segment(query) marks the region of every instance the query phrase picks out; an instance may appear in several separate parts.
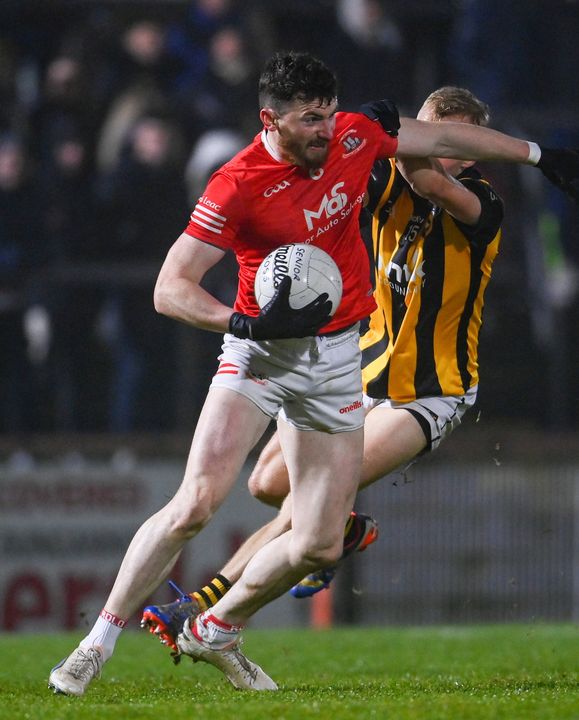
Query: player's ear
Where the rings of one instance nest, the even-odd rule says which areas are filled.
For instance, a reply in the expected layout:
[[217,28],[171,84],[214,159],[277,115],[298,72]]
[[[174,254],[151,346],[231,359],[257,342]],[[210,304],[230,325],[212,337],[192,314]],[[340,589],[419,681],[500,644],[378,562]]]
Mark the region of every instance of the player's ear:
[[276,125],[277,115],[271,108],[262,108],[260,111],[260,119],[262,123],[266,130],[270,131],[276,129]]
[[475,164],[476,161],[472,160],[467,160],[469,161],[463,161],[461,164],[461,170],[464,170],[471,167]]

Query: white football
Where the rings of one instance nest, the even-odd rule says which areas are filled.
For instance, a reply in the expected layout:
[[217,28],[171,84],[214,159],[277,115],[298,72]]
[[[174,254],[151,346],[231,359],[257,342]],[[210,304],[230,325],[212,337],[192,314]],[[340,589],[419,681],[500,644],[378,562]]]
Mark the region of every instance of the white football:
[[284,276],[289,275],[292,279],[289,301],[292,308],[299,309],[316,299],[321,293],[327,293],[332,305],[331,316],[335,313],[340,303],[342,295],[342,278],[337,264],[324,250],[309,244],[291,244],[278,247],[263,260],[256,274],[254,289],[258,305],[262,308],[271,300]]

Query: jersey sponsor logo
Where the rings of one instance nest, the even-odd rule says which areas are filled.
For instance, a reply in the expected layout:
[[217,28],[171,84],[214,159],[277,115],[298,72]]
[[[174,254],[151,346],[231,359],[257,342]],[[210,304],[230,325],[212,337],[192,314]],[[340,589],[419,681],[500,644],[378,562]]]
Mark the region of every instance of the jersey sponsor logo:
[[308,230],[312,231],[314,227],[313,219],[320,219],[323,215],[328,219],[340,212],[346,205],[348,201],[347,194],[338,191],[344,186],[345,182],[338,182],[331,188],[330,195],[325,194],[317,210],[310,210],[304,209],[304,214]]
[[366,139],[362,139],[355,134],[356,130],[353,129],[346,132],[339,140],[345,149],[342,157],[347,157],[361,150],[366,144]]
[[221,210],[221,205],[218,204],[213,201],[212,201],[206,196],[201,196],[199,199],[198,203],[199,203],[217,212]]
[[424,262],[421,249],[415,249],[415,246],[408,245],[405,252],[400,252],[396,253],[396,259],[391,259],[387,265],[384,274],[382,258],[380,257],[378,261],[378,274],[381,284],[389,284],[391,289],[398,294],[405,296],[410,288],[414,291],[421,286],[425,273],[423,268]]
[[[315,231],[303,239],[303,242],[308,244],[315,242],[315,240],[332,228],[338,225],[339,222],[346,220],[357,207],[363,203],[365,194],[361,193],[353,200],[348,202],[346,197],[346,204],[339,209],[339,213],[332,216],[323,224],[318,225]],[[309,211],[304,210],[304,214]],[[315,215],[314,213],[310,213],[310,215]],[[345,197],[345,193],[341,195]],[[321,212],[318,216],[321,216]]]
[[420,285],[425,274],[423,268],[424,261],[420,261],[412,270],[406,263],[401,266],[392,261],[387,265],[387,281],[393,291],[401,295],[405,296],[409,287],[417,288]]
[[383,285],[389,284],[392,291],[402,296],[415,293],[423,284],[425,275],[422,243],[415,242],[421,237],[426,238],[432,230],[434,217],[437,213],[438,208],[432,208],[426,215],[420,214],[412,215],[404,232],[399,239],[397,248],[385,268],[382,256],[379,257],[377,265],[378,275],[378,281]]
[[290,187],[291,183],[285,179],[284,181],[274,186],[268,188],[264,191],[263,196],[267,198],[272,196],[272,195],[281,191],[289,187]]
[[190,218],[192,222],[216,234],[221,234],[224,225],[226,221],[226,217],[216,212],[221,210],[221,206],[210,200],[205,196],[201,196]]
[[309,170],[309,174],[310,178],[314,180],[318,180],[322,177],[324,173],[324,169],[322,168],[318,168],[316,169],[311,169]]
[[345,414],[354,411],[363,407],[363,405],[362,401],[358,400],[347,406],[340,408],[339,413],[341,414]]

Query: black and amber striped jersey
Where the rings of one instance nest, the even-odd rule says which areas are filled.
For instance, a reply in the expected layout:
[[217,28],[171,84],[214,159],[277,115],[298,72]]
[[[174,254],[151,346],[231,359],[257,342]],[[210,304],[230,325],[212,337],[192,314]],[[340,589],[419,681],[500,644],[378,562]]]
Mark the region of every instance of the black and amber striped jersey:
[[408,402],[420,397],[460,395],[478,383],[478,341],[483,309],[483,296],[491,275],[492,264],[498,252],[503,211],[502,201],[487,182],[472,167],[457,178],[480,198],[482,211],[479,222],[473,226],[465,225],[412,191],[391,159],[375,163],[369,184],[367,209],[371,215],[371,230],[375,270],[375,298],[378,306],[371,316],[368,329],[361,339],[364,392],[371,397]]

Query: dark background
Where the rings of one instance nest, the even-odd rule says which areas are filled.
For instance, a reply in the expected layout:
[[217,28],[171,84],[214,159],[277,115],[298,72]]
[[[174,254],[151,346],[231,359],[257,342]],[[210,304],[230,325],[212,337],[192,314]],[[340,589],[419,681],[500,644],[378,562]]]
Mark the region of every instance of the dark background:
[[[426,95],[441,84],[465,85],[492,107],[491,126],[551,146],[579,146],[579,2],[557,0],[369,1],[278,0],[129,2],[3,0],[0,9],[0,430],[7,443],[60,434],[191,434],[216,363],[221,338],[155,315],[151,292],[164,255],[183,228],[209,173],[259,132],[257,79],[264,60],[276,49],[308,50],[322,57],[339,74],[341,107],[353,110],[364,100],[391,97],[406,115],[415,115]],[[546,183],[537,169],[496,164],[482,168],[506,202],[503,242],[487,295],[480,350],[481,387],[473,419],[558,433],[578,430],[579,384],[576,366],[579,338],[577,207]],[[208,287],[226,302],[232,302],[237,275],[231,260],[209,274]]]

